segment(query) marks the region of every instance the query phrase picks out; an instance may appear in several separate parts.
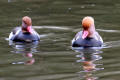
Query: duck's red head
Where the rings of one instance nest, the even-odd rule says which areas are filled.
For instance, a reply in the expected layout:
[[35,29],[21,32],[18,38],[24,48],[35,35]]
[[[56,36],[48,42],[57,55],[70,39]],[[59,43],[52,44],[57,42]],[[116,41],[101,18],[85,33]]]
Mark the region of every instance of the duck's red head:
[[84,40],[87,36],[88,38],[88,36],[90,33],[89,29],[93,26],[94,26],[94,19],[92,17],[88,16],[86,17],[84,17],[82,21],[83,32],[82,37]]
[[26,16],[22,18],[22,31],[25,32],[31,32],[32,21],[30,17]]

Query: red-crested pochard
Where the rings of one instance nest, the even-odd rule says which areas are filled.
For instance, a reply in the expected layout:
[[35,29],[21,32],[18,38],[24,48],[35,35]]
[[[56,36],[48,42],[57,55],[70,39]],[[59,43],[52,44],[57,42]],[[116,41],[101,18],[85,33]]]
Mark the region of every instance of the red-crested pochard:
[[103,43],[103,41],[101,37],[97,31],[95,30],[95,26],[93,17],[89,16],[85,17],[84,17],[82,21],[82,24],[83,30],[77,33],[75,37],[73,38],[72,43],[72,47],[101,47]]
[[39,35],[32,27],[32,21],[30,17],[26,16],[22,18],[22,23],[21,27],[17,27],[13,29],[14,30],[10,33],[9,37],[9,41],[10,40],[17,42],[30,42],[39,41],[40,40],[40,36]]

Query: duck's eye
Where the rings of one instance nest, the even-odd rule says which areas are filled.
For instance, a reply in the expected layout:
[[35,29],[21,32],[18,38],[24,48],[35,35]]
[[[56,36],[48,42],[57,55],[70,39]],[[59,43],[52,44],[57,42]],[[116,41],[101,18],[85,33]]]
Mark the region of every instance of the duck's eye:
[[28,24],[26,22],[23,23]]
[[27,23],[25,21],[21,21],[23,22],[21,23],[26,25]]

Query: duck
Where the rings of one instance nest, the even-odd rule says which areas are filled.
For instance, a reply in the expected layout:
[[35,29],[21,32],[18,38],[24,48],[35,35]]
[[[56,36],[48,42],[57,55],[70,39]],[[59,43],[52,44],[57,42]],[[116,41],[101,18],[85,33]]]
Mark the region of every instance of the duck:
[[102,38],[99,34],[95,29],[94,18],[90,16],[87,16],[83,18],[82,22],[82,26],[83,30],[78,32],[72,40],[72,47],[101,47],[103,43],[103,39]]
[[22,19],[22,25],[19,27],[15,27],[12,31],[9,36],[9,40],[16,42],[31,42],[40,41],[40,36],[32,27],[32,19],[30,17],[26,16],[25,15]]

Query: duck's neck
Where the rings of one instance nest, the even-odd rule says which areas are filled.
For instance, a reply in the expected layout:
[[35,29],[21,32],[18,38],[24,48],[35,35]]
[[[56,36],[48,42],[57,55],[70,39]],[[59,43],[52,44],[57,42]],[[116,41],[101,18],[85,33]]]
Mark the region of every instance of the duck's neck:
[[29,26],[26,28],[22,27],[22,32],[25,33],[31,33],[32,31],[31,32],[32,28],[33,27]]

